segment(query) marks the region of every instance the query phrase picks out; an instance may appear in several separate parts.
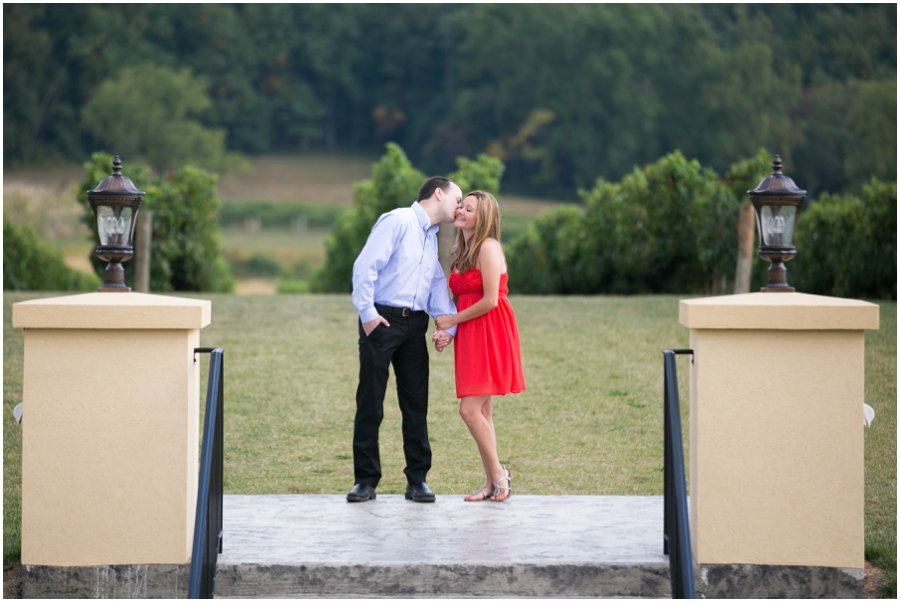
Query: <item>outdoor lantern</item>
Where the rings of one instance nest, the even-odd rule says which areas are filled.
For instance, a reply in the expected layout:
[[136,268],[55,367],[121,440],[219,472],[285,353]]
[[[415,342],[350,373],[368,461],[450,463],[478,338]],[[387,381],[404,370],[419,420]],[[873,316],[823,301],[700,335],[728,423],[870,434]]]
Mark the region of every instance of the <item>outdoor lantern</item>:
[[761,292],[794,292],[795,288],[788,286],[784,263],[797,255],[794,245],[794,235],[799,208],[806,196],[806,191],[798,189],[792,179],[783,175],[781,170],[782,164],[780,157],[776,155],[773,161],[773,174],[763,179],[755,189],[748,192],[756,212],[757,226],[759,237],[759,256],[770,263],[767,286],[761,288]]
[[130,180],[121,174],[121,160],[117,155],[113,162],[113,173],[101,181],[94,190],[87,191],[88,198],[96,219],[99,242],[95,252],[97,257],[108,262],[105,273],[103,286],[97,290],[100,292],[130,292],[130,288],[124,285],[124,270],[121,263],[132,258],[133,254],[132,239],[138,211],[145,193],[137,189]]

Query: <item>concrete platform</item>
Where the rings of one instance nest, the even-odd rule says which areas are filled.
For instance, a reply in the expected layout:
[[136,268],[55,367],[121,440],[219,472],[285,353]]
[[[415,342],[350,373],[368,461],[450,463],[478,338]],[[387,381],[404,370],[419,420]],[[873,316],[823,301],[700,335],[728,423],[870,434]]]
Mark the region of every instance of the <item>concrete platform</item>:
[[[224,496],[224,552],[219,558],[215,597],[228,598],[416,598],[531,597],[564,598],[667,598],[671,596],[668,562],[662,551],[663,501],[661,497],[515,496],[505,503],[464,503],[461,496],[439,495],[435,504],[416,504],[396,495],[379,496],[375,501],[348,505],[343,495]],[[699,598],[782,599],[863,598],[863,571],[830,567],[755,565],[695,565],[695,582]],[[23,594],[25,598],[184,598],[186,593],[189,566],[180,565],[23,566]]]
[[663,530],[663,497],[515,496],[506,502],[465,503],[459,495],[439,495],[434,504],[420,504],[404,500],[402,495],[379,495],[375,501],[351,504],[342,496],[312,495],[280,495],[272,496],[224,496],[224,553],[219,557],[216,597],[671,597],[668,558],[662,554]]

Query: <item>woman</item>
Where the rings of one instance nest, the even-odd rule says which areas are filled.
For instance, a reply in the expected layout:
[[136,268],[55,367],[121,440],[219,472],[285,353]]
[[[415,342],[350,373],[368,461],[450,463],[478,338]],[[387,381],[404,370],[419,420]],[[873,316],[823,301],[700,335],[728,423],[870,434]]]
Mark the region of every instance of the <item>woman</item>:
[[457,396],[460,400],[460,413],[477,443],[487,478],[486,485],[467,497],[464,501],[504,501],[511,496],[510,473],[499,462],[492,413],[492,396],[520,392],[525,389],[518,334],[514,313],[508,300],[507,266],[500,242],[500,223],[498,202],[490,193],[475,190],[467,195],[458,208],[454,225],[458,229],[456,245],[452,253],[449,287],[457,299],[458,314],[437,317],[436,324],[441,331],[459,324],[454,349]]

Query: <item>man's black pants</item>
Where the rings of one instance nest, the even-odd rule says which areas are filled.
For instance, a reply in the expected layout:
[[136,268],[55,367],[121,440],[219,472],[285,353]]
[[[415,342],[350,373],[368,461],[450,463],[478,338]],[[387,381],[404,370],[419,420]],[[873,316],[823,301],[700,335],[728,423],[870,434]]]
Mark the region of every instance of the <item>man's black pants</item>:
[[402,309],[376,305],[376,309],[389,322],[390,327],[379,324],[367,338],[359,323],[359,383],[357,391],[353,446],[355,482],[376,487],[382,475],[379,450],[379,428],[384,415],[383,406],[389,374],[389,365],[393,365],[402,420],[403,447],[406,461],[404,472],[409,483],[423,483],[431,465],[432,454],[428,440],[427,423],[429,366],[428,351],[425,337],[429,322],[428,314],[421,310],[404,318]]

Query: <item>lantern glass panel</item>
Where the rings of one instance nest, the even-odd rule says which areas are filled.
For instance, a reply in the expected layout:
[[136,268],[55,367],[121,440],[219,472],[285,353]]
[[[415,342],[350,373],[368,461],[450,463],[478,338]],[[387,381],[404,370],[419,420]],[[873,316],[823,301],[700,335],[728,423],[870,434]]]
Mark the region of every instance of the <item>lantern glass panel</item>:
[[111,207],[102,205],[97,207],[97,222],[100,244],[103,246],[124,246],[129,244],[129,233],[131,222],[132,207],[128,206],[116,205]]
[[797,210],[797,206],[787,205],[762,205],[760,216],[763,244],[767,246],[780,247],[788,247],[793,246],[793,237]]

